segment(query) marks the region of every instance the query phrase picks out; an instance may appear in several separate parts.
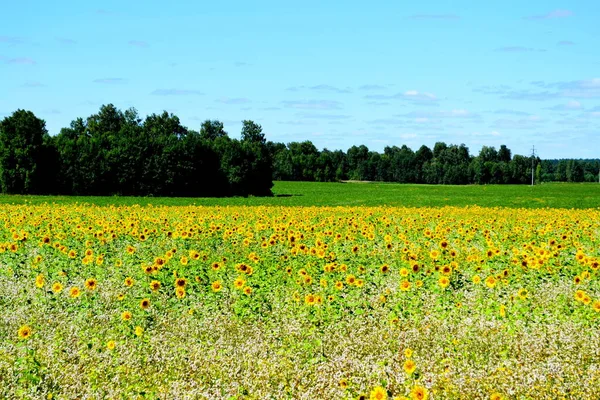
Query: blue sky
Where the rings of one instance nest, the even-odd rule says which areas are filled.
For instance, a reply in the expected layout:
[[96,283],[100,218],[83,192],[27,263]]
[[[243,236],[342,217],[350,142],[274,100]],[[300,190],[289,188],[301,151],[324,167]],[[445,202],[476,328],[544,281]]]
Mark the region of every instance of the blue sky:
[[242,119],[251,119],[261,124],[269,140],[284,142],[310,140],[319,148],[345,149],[355,144],[365,144],[371,149],[381,151],[385,146],[407,144],[415,150],[422,144],[432,146],[437,141],[467,145],[474,154],[483,146],[505,144],[517,154],[528,154],[533,144],[542,158],[600,158],[600,2],[596,0],[464,1],[437,0],[423,1],[244,1],[222,0],[218,2],[192,1],[23,1],[3,3],[0,30],[0,118],[19,108],[29,109],[45,120],[52,135],[78,117],[87,117],[107,102],[122,108],[136,107],[142,116],[167,110],[179,116],[185,126],[197,130],[204,119],[221,119],[232,137],[239,137]]

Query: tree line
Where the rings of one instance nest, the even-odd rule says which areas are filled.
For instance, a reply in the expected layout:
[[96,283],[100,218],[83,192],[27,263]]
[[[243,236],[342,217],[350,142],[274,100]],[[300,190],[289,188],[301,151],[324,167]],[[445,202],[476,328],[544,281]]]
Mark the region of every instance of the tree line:
[[135,109],[122,111],[109,104],[101,107],[98,113],[74,120],[56,136],[49,136],[44,122],[29,111],[19,110],[0,122],[0,185],[3,193],[32,194],[103,195],[160,196],[187,196],[191,197],[247,195],[267,196],[272,194],[272,163],[261,126],[252,121],[244,121],[240,140],[229,138],[221,122],[206,120],[197,132],[182,126],[178,117],[166,112],[150,115],[142,120]]
[[152,114],[142,119],[134,108],[123,111],[110,104],[102,106],[98,112],[86,118],[78,118],[56,136],[49,135],[44,122],[30,111],[18,110],[0,122],[0,188],[3,193],[26,194],[172,196],[206,197],[211,196],[270,196],[274,180],[309,181],[328,182],[350,180],[437,184],[529,184],[533,165],[536,182],[562,181],[569,182],[597,181],[600,160],[545,160],[513,154],[504,144],[497,151],[494,147],[483,146],[478,155],[473,157],[464,144],[456,145],[439,142],[431,149],[423,144],[416,152],[406,146],[387,146],[382,153],[370,150],[365,146],[352,146],[346,151],[318,150],[311,141],[284,143],[267,141],[260,125],[250,120],[242,121],[241,139],[230,138],[221,121],[205,120],[197,131],[182,126],[178,117],[170,113]]
[[519,155],[512,155],[511,150],[504,145],[499,147],[483,146],[477,156],[473,156],[464,144],[456,145],[439,142],[431,149],[423,144],[416,152],[407,146],[387,146],[382,153],[371,151],[364,145],[350,147],[346,152],[325,150],[320,151],[309,141],[290,143],[286,145],[279,143],[268,143],[273,163],[274,180],[323,181],[351,180],[433,184],[524,184],[531,183],[531,172],[533,166],[535,182],[597,182],[600,168],[600,160],[545,160]]

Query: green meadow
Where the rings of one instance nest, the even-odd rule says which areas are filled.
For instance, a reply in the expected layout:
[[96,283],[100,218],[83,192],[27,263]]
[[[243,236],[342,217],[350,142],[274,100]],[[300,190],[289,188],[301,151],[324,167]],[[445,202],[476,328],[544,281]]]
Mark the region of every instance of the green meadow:
[[416,207],[469,206],[527,208],[593,208],[600,207],[600,184],[562,183],[543,184],[534,186],[514,185],[467,185],[463,186],[441,185],[424,185],[381,183],[339,183],[293,182],[276,181],[273,188],[274,197],[194,198],[140,197],[58,196],[30,196],[0,195],[0,204],[60,204],[87,203],[99,205],[159,205],[180,206],[184,205],[225,206],[359,206],[395,206]]

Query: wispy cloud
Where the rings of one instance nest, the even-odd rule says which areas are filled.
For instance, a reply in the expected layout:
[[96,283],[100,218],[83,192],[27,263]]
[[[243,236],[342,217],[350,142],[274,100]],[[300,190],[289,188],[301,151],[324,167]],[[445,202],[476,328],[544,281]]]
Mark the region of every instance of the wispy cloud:
[[536,86],[548,89],[553,89],[557,90],[556,95],[560,97],[579,98],[593,98],[600,97],[600,78],[592,78],[592,79],[546,83],[544,82],[534,82]]
[[277,121],[278,124],[287,125],[297,126],[308,125],[314,125],[317,123],[313,121],[301,120],[285,120],[283,121]]
[[365,104],[373,106],[387,106],[392,104],[386,101],[369,101]]
[[377,118],[379,119],[370,120],[366,122],[370,125],[386,125],[401,126],[406,124],[405,120],[396,118]]
[[145,48],[149,46],[149,44],[145,41],[135,40],[131,40],[127,43],[131,46]]
[[502,95],[501,98],[515,100],[523,100],[540,101],[544,101],[559,98],[560,94],[556,92],[546,91],[517,90],[512,90],[514,91],[509,91]]
[[574,46],[575,44],[574,42],[566,40],[562,40],[562,41],[557,42],[557,46]]
[[334,120],[343,120],[351,118],[351,116],[349,115],[335,114],[328,114],[308,113],[298,113],[297,116],[301,118],[308,119],[313,119]]
[[103,15],[116,15],[116,13],[115,12],[103,9],[98,9],[97,11],[96,9],[96,14]]
[[318,85],[310,86],[301,85],[303,86],[295,86],[287,88],[286,91],[297,92],[301,90],[309,90],[323,92],[331,92],[343,94],[346,93],[352,93],[352,90],[349,88],[339,88],[331,85],[323,84]]
[[61,37],[57,37],[56,40],[60,43],[67,45],[73,45],[77,43],[77,41],[73,40],[73,39]]
[[506,118],[495,120],[492,125],[492,128],[503,129],[522,129],[526,130],[537,129],[544,121],[539,116],[533,115],[526,118],[516,119],[510,119]]
[[504,109],[499,109],[494,111],[494,114],[504,114],[511,115],[524,116],[528,116],[532,114],[530,113],[518,110]]
[[29,88],[43,87],[47,86],[39,82],[33,81],[29,81],[31,82],[27,82],[20,86],[22,87]]
[[96,79],[92,82],[96,83],[105,84],[123,84],[127,82],[127,79],[121,78],[98,78],[100,79]]
[[504,85],[490,86],[485,86],[473,89],[476,92],[480,92],[486,94],[491,94],[500,95],[501,98],[515,100],[545,101],[562,98],[600,98],[600,78],[594,78],[590,79],[573,81],[554,82],[534,81],[529,83],[539,89],[538,90],[524,89],[512,89],[508,86]]
[[156,89],[150,94],[152,95],[165,96],[179,96],[200,95],[204,95],[204,93],[200,91],[196,90],[176,89]]
[[455,14],[417,14],[407,17],[410,19],[433,20],[459,20],[461,17]]
[[473,119],[482,117],[478,114],[470,112],[464,109],[455,109],[447,111],[413,111],[408,113],[402,114],[398,114],[397,117],[413,118],[417,119],[422,118],[434,119],[451,118],[460,118]]
[[546,14],[540,15],[536,15],[528,16],[524,17],[524,19],[531,20],[544,20],[560,18],[565,18],[574,15],[573,11],[561,9],[557,9],[552,11],[551,11]]
[[506,85],[482,85],[484,86],[480,86],[473,88],[473,92],[481,93],[486,94],[504,94],[508,92],[511,88],[510,86]]
[[578,101],[572,100],[565,104],[560,104],[550,107],[549,107],[545,109],[556,111],[575,111],[580,110],[584,108],[580,102]]
[[4,63],[11,64],[32,65],[36,65],[37,63],[36,61],[28,57],[20,57],[16,58],[7,59]]
[[343,104],[337,101],[325,100],[304,100],[302,101],[281,101],[282,105],[287,108],[302,109],[320,110],[324,110],[341,109]]
[[217,102],[230,105],[234,105],[247,104],[251,102],[251,100],[247,98],[231,98],[223,97],[225,98],[220,98],[215,101]]
[[366,84],[359,87],[358,90],[371,91],[383,90],[388,89],[384,86],[375,84]]
[[528,52],[543,52],[547,50],[541,49],[537,49],[528,47],[518,46],[505,46],[507,47],[502,47],[494,49],[494,51],[499,52],[521,53]]
[[434,94],[427,92],[421,92],[414,90],[409,90],[404,92],[398,93],[391,95],[369,95],[365,96],[366,99],[375,100],[403,100],[411,103],[417,105],[438,105],[438,98]]
[[25,43],[26,41],[24,38],[12,36],[0,36],[0,43],[7,43],[12,45],[21,44]]

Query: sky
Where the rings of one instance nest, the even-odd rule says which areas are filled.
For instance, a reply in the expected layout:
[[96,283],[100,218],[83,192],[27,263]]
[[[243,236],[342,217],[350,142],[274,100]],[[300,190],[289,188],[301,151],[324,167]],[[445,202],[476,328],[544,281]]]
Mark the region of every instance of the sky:
[[261,124],[268,140],[283,142],[310,140],[319,148],[343,149],[362,144],[376,151],[405,144],[415,150],[424,144],[432,147],[437,141],[466,145],[475,156],[483,145],[498,147],[504,143],[516,154],[530,155],[533,145],[541,158],[599,158],[600,150],[600,0],[512,0],[477,2],[472,0],[384,1],[330,1],[232,0],[210,1],[41,1],[23,0],[3,2],[0,29],[0,119],[19,109],[28,109],[44,120],[51,135],[57,134],[73,120],[96,113],[102,104],[112,103],[123,110],[134,106],[142,116],[166,110],[178,116],[184,126],[197,130],[205,119],[221,119],[231,137],[240,137],[241,121],[247,118]]

